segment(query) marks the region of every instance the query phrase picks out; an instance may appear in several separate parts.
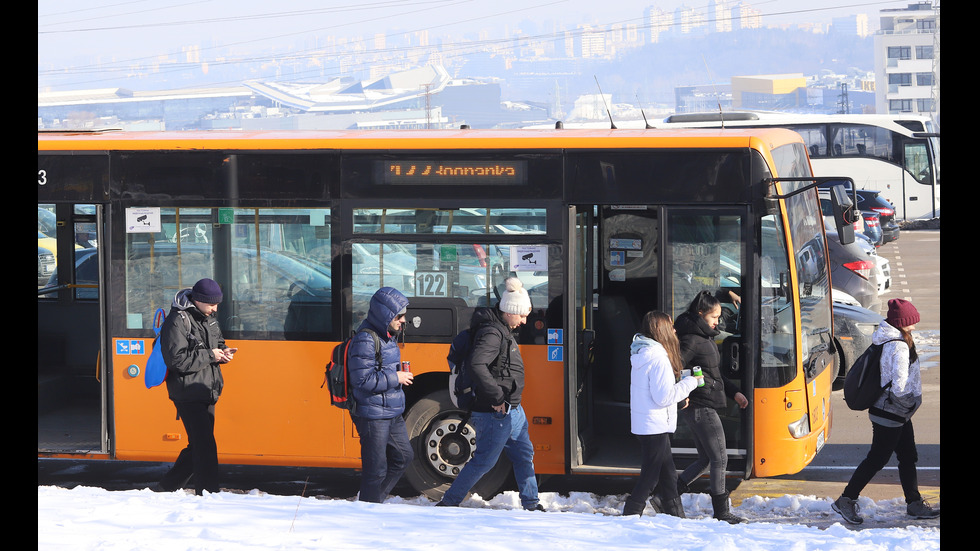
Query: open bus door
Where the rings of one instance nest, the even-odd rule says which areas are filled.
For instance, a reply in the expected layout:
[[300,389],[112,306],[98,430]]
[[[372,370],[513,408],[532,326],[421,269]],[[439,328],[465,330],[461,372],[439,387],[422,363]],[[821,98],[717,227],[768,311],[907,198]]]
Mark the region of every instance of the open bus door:
[[38,291],[38,453],[96,456],[110,453],[107,364],[105,266],[102,254],[105,239],[103,205],[91,203],[43,203],[38,201],[38,247],[53,249],[56,267],[45,282],[39,274]]
[[[744,284],[750,269],[745,236],[747,231],[745,209],[729,207],[719,209],[629,205],[572,206],[569,215],[569,327],[574,339],[569,366],[570,442],[571,471],[576,472],[639,472],[639,448],[630,431],[630,344],[646,312],[660,309],[675,318],[684,311],[699,289],[711,289],[717,296],[739,297],[722,300],[725,328],[718,340],[724,375],[746,390],[750,383],[743,344],[754,332],[741,323],[753,309],[750,302],[756,292]],[[729,407],[720,413],[726,434],[730,473],[734,484],[745,476],[749,436],[748,414],[729,401]],[[697,454],[690,430],[681,422],[672,440],[677,468],[684,468]]]

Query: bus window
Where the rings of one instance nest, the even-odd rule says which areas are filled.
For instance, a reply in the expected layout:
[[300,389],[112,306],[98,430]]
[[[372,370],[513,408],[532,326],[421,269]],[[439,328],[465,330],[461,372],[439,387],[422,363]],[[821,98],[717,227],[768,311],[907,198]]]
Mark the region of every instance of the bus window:
[[905,168],[910,173],[921,183],[927,184],[931,183],[930,165],[928,156],[927,147],[925,142],[918,142],[914,143],[904,143],[905,158]]
[[789,274],[786,244],[781,215],[765,215],[761,221],[761,285],[759,290],[761,294],[761,351],[755,385],[759,387],[776,387],[784,385],[795,378],[795,336],[792,301],[787,295],[786,280]]
[[668,295],[668,312],[675,318],[685,310],[697,294],[703,290],[710,290],[723,305],[723,315],[719,326],[720,330],[735,334],[737,315],[744,292],[742,288],[745,251],[741,229],[741,217],[736,215],[711,215],[680,212],[673,212],[669,215],[667,232],[670,237],[670,263],[671,285]]
[[[540,247],[526,248],[520,245],[488,243],[398,243],[358,242],[350,244],[353,289],[352,296],[353,329],[357,327],[367,314],[371,297],[378,288],[385,286],[396,287],[408,297],[462,299],[468,307],[493,306],[499,299],[500,287],[508,276],[515,275],[521,279],[530,296],[534,310],[547,309],[549,301],[548,272],[547,258],[542,259],[539,271],[532,263],[534,258],[520,259],[515,267],[512,255],[524,250],[546,254]],[[521,260],[529,263],[521,266]]]
[[[38,204],[38,290],[49,285],[49,279],[54,275],[57,261],[57,242],[55,204]],[[39,295],[39,298],[50,298],[50,295]]]
[[239,338],[245,335],[269,338],[306,339],[321,337],[331,330],[331,258],[330,233],[324,221],[329,221],[329,211],[324,209],[234,209],[232,224],[215,225],[217,209],[187,208],[162,208],[160,232],[154,233],[128,233],[126,241],[126,319],[128,329],[147,329],[157,308],[168,310],[176,291],[189,287],[202,277],[213,277],[224,287],[226,299],[219,310],[226,337]]
[[383,208],[379,209],[354,209],[354,233],[404,234],[503,234],[526,235],[544,234],[546,229],[546,218],[545,209],[483,208],[466,208],[446,209],[436,208],[398,209]]
[[895,161],[893,149],[893,133],[883,128],[865,125],[830,125],[832,156],[848,156],[873,157],[893,162]]

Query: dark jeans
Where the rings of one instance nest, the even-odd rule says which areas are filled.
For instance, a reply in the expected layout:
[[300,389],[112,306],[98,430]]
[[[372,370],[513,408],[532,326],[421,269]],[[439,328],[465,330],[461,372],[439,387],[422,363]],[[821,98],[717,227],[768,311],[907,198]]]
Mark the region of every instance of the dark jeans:
[[726,492],[725,479],[727,468],[726,440],[723,426],[716,410],[708,407],[689,407],[681,410],[681,415],[686,421],[692,432],[698,452],[698,456],[694,463],[687,467],[680,476],[682,483],[689,484],[702,475],[705,471],[710,469],[710,483],[709,490],[712,495],[720,495]]
[[654,490],[664,500],[670,500],[678,497],[676,482],[676,471],[670,446],[669,433],[650,435],[636,435],[640,442],[641,456],[641,473],[631,494],[627,500],[637,504],[644,503]]
[[170,491],[185,487],[192,475],[197,495],[201,495],[203,491],[218,492],[218,468],[217,449],[214,433],[214,417],[215,405],[202,402],[174,402],[179,416],[187,432],[188,444],[180,453],[173,466],[160,482],[160,488]]
[[384,500],[401,477],[414,457],[404,420],[400,415],[390,419],[368,419],[351,415],[360,439],[361,448],[362,474],[359,497],[360,501],[379,503]]
[[857,499],[861,492],[872,479],[887,463],[894,451],[898,460],[898,471],[906,502],[911,503],[922,498],[918,490],[916,466],[917,456],[912,422],[910,420],[900,427],[887,427],[873,422],[873,439],[868,455],[856,469],[842,495],[851,499]]

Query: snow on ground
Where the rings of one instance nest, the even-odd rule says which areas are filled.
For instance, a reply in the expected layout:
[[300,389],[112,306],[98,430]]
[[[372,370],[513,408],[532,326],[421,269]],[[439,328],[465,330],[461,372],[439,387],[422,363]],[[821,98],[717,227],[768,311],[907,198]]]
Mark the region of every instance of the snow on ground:
[[[589,493],[541,494],[547,513],[522,511],[515,492],[506,492],[486,502],[475,495],[459,508],[437,508],[424,497],[409,499],[393,497],[381,505],[338,499],[270,495],[257,491],[245,494],[224,491],[199,497],[184,492],[156,493],[149,490],[108,491],[101,488],[38,486],[38,549],[119,550],[331,549],[336,550],[487,550],[708,549],[715,551],[764,549],[795,550],[845,549],[852,551],[887,549],[931,550],[940,548],[940,525],[886,528],[848,527],[830,508],[830,498],[792,495],[769,499],[754,495],[732,510],[752,521],[743,525],[729,525],[710,518],[710,498],[700,493],[683,497],[688,520],[665,516],[620,517],[624,496],[597,496]],[[876,502],[862,497],[860,503],[866,526],[905,516],[903,499]]]

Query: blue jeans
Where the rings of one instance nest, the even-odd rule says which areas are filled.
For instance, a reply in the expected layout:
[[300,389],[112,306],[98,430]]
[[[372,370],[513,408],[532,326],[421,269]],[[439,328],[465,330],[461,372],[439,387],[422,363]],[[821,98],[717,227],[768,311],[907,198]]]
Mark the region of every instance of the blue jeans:
[[726,489],[725,480],[727,468],[726,438],[723,426],[717,411],[713,408],[692,406],[681,410],[681,415],[686,421],[692,432],[698,452],[698,456],[694,463],[688,466],[680,476],[681,483],[690,484],[703,474],[706,470],[710,470],[710,483],[709,490],[712,496],[724,494]]
[[522,505],[526,509],[532,509],[539,503],[537,482],[534,474],[533,457],[534,448],[529,438],[527,420],[523,408],[519,405],[506,414],[491,412],[473,412],[470,421],[476,431],[476,449],[473,457],[465,465],[442,499],[442,504],[454,506],[462,502],[470,490],[497,462],[501,452],[505,451],[512,463]]
[[361,445],[362,475],[359,497],[360,501],[379,503],[384,500],[401,477],[414,457],[404,420],[400,415],[390,419],[369,419],[351,415],[359,436]]

